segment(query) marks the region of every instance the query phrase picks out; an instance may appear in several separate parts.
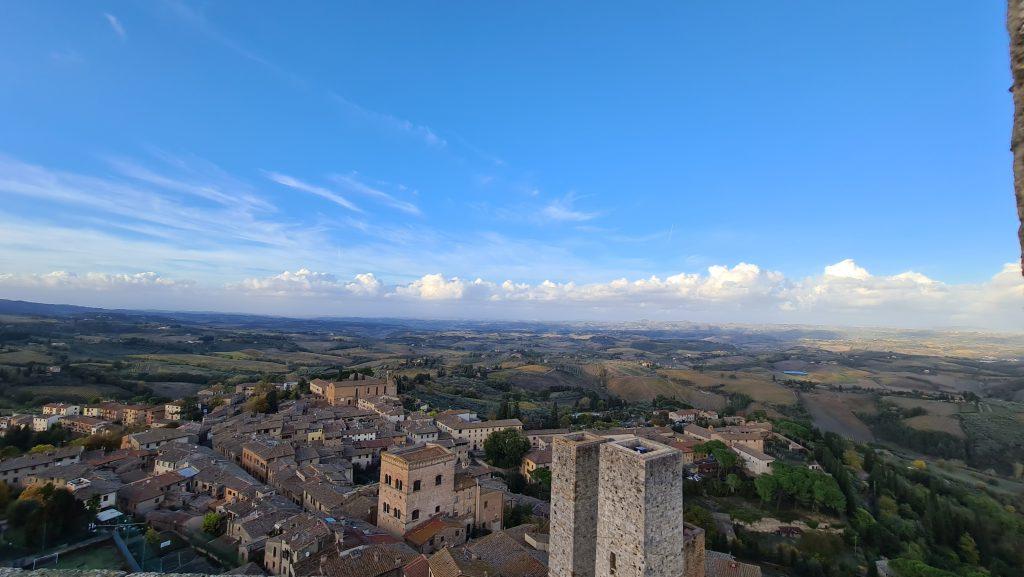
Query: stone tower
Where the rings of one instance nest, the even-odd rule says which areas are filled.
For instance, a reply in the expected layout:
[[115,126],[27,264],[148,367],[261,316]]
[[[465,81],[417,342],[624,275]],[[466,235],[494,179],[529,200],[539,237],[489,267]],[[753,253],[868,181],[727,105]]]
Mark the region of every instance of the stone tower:
[[573,433],[554,438],[552,452],[552,478],[551,497],[549,573],[550,577],[594,577],[597,548],[598,505],[599,497],[599,471],[601,448],[609,439],[588,433]]
[[[671,447],[643,438],[638,437],[602,444],[600,448],[600,464],[595,577],[681,577],[684,573],[683,469],[682,454]],[[556,537],[552,529],[552,543]]]

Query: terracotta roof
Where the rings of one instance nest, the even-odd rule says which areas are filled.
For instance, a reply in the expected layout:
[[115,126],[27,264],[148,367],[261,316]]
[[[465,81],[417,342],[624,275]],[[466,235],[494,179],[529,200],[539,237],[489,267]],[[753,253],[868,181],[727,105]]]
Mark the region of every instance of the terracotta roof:
[[493,577],[498,573],[491,565],[480,559],[473,559],[465,550],[445,548],[431,556],[428,560],[431,576],[436,577]]
[[542,450],[536,449],[528,452],[524,457],[524,459],[528,459],[537,465],[544,465],[552,463],[552,449],[546,449]]
[[0,462],[0,471],[6,471],[47,464],[59,459],[80,457],[84,450],[82,446],[75,446],[73,447],[65,447],[42,453],[32,453],[6,460]]
[[465,421],[454,415],[439,415],[436,420],[440,424],[452,429],[461,430],[468,429],[491,428],[508,428],[517,427],[522,428],[523,424],[519,419],[509,419],[485,421]]
[[189,436],[190,432],[181,430],[174,428],[157,428],[130,435],[130,438],[141,445],[160,442],[165,442]]
[[[315,575],[328,575],[332,577],[377,577],[401,569],[418,558],[418,554],[406,545],[397,543],[360,546],[341,553],[333,550],[320,557],[317,568],[312,568]],[[301,574],[297,568],[296,574]]]
[[437,445],[428,444],[390,450],[387,454],[391,455],[400,459],[411,465],[443,458],[448,457],[454,458],[454,455],[446,449]]
[[732,555],[708,550],[706,551],[705,566],[705,570],[706,577],[761,577],[762,573],[761,568],[758,566],[736,561]]
[[419,547],[426,543],[437,534],[447,528],[460,528],[462,524],[452,520],[448,520],[441,517],[434,517],[417,526],[405,533],[404,538],[407,542]]
[[429,577],[429,563],[427,557],[424,555],[419,555],[405,566],[403,570],[403,577]]
[[503,575],[509,577],[544,577],[548,572],[547,566],[531,555],[517,539],[503,531],[499,531],[472,542],[465,547],[470,551],[495,568]]

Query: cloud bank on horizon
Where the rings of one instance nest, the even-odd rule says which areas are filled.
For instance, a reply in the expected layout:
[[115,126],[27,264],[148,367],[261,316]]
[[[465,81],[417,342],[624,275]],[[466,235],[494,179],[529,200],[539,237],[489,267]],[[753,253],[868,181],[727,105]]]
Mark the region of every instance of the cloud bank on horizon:
[[1024,324],[1024,284],[1019,263],[1007,264],[986,282],[975,284],[947,284],[912,271],[889,276],[874,276],[850,258],[825,267],[822,274],[797,280],[750,263],[709,267],[705,273],[682,273],[662,278],[655,276],[632,280],[622,278],[602,283],[579,284],[544,281],[536,284],[451,277],[439,273],[427,274],[408,283],[385,284],[373,273],[360,273],[349,279],[304,268],[264,277],[255,277],[219,286],[206,286],[192,279],[171,279],[152,272],[121,274],[52,272],[47,274],[0,274],[0,295],[33,300],[69,302],[88,305],[169,309],[193,309],[312,316],[404,316],[522,320],[595,320],[599,321],[654,320],[799,324],[827,324],[921,328],[963,328],[1020,331]]
[[212,310],[278,314],[520,319],[667,320],[1024,329],[1024,288],[1017,259],[1006,133],[1010,115],[1002,9],[963,4],[923,21],[915,7],[891,2],[813,3],[798,10],[656,1],[657,10],[624,10],[615,2],[411,5],[398,14],[377,3],[328,5],[306,12],[282,4],[248,12],[232,4],[169,0],[111,6],[85,0],[69,4],[12,3],[1,20],[0,129],[0,297],[121,308]]

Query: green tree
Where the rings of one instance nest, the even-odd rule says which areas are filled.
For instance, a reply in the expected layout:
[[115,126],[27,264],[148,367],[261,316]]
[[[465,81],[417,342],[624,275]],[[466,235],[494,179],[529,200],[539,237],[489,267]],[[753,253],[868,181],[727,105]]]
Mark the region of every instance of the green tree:
[[278,410],[278,396],[276,387],[272,387],[266,395],[266,399],[267,407],[266,413],[276,413]]
[[553,429],[558,428],[559,424],[559,410],[557,402],[552,402],[551,408],[549,416],[546,423],[547,428]]
[[516,429],[505,429],[490,434],[484,442],[485,459],[493,466],[505,469],[517,468],[521,463],[523,456],[530,450],[531,446],[530,442],[522,432]]
[[778,481],[774,475],[760,475],[754,481],[755,489],[763,502],[767,504],[776,498],[776,494],[779,489]]
[[212,536],[220,536],[224,531],[224,517],[217,513],[211,512],[204,515],[202,523],[202,528],[204,532]]
[[698,453],[712,455],[720,466],[719,477],[723,471],[729,470],[735,467],[738,461],[737,455],[726,445],[721,441],[713,440],[694,446],[694,451]]
[[145,535],[145,539],[146,543],[150,546],[156,546],[161,540],[161,534],[157,531],[151,527],[147,529]]
[[961,536],[959,542],[959,547],[960,555],[964,562],[971,565],[978,565],[980,559],[980,555],[975,541],[969,533],[965,532]]
[[734,473],[730,473],[725,477],[725,482],[729,489],[730,493],[734,494],[740,489],[742,485],[742,481],[738,475]]

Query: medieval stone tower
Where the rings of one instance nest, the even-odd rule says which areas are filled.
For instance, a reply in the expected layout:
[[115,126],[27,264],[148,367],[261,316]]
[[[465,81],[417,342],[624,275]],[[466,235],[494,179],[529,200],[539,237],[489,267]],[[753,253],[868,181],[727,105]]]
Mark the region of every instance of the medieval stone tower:
[[680,452],[667,446],[641,437],[603,444],[601,451],[595,577],[680,577],[684,571],[683,482],[682,457]]
[[684,538],[682,476],[682,455],[675,449],[648,439],[634,437],[617,441],[587,433],[577,433],[554,439],[553,447],[549,575],[553,577],[680,577],[684,572]]
[[594,577],[598,515],[600,447],[610,439],[587,433],[575,433],[557,437],[553,440],[552,457],[552,489],[551,493],[549,575],[553,577]]

